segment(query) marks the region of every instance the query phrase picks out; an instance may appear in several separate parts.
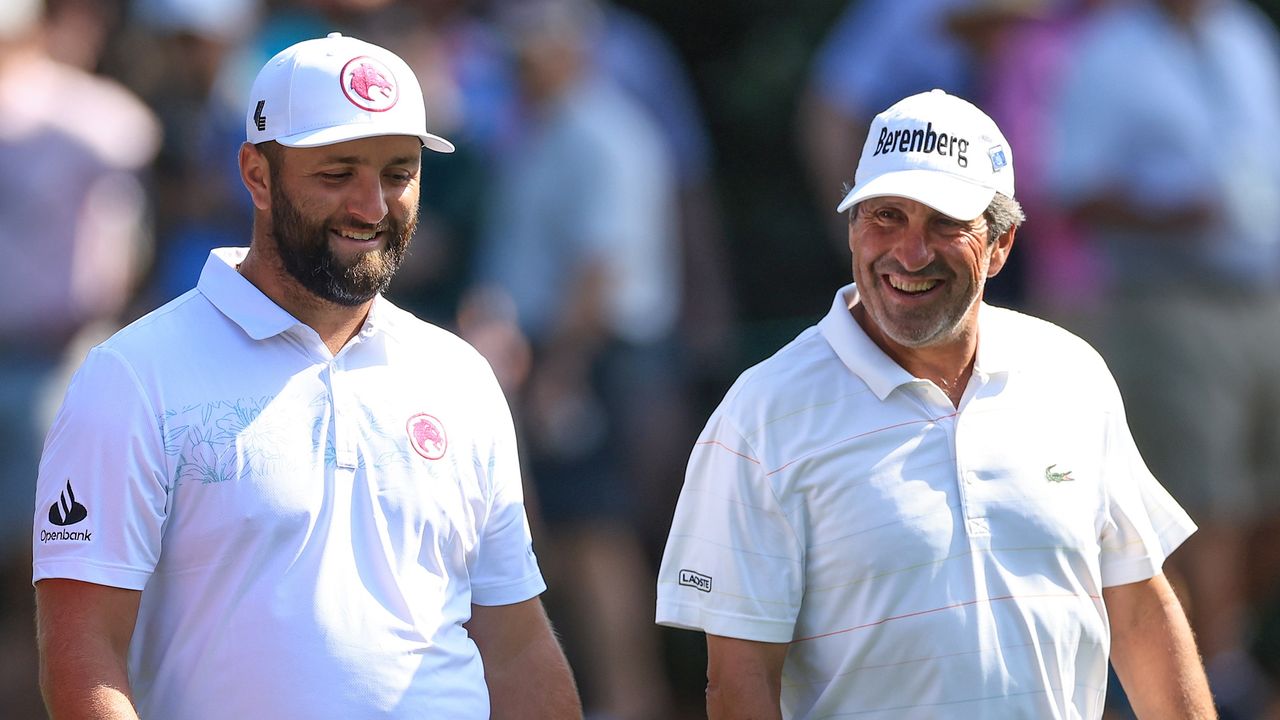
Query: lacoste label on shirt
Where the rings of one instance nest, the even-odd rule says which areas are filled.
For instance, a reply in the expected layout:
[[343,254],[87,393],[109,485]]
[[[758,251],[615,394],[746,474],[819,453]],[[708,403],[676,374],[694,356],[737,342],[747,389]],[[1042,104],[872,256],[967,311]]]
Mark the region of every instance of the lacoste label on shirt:
[[712,577],[690,570],[682,569],[679,573],[679,585],[691,587],[701,591],[709,593],[712,587]]

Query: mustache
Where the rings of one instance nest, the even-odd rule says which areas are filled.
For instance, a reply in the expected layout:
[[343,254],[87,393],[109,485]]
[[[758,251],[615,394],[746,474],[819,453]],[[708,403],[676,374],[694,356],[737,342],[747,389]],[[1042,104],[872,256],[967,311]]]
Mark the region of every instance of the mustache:
[[918,279],[922,280],[936,278],[949,279],[955,276],[948,266],[940,260],[934,260],[923,268],[916,270],[908,270],[895,260],[885,259],[873,265],[873,269],[877,275],[884,275],[889,274],[903,276],[909,279]]
[[348,218],[340,222],[333,222],[329,223],[330,228],[345,228],[357,231],[378,233],[388,231],[392,229],[393,225],[397,228],[402,227],[397,223],[392,223],[389,219],[385,218],[379,223],[373,224],[357,220],[353,218]]

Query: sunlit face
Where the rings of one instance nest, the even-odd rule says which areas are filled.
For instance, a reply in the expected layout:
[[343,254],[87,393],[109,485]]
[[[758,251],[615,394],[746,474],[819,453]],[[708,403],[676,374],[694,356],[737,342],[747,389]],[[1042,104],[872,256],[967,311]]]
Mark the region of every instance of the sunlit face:
[[271,235],[286,273],[309,292],[325,300],[345,306],[359,306],[385,290],[404,258],[417,222],[421,145],[417,137],[383,136],[312,148],[283,148],[271,166]]
[[946,344],[976,330],[977,307],[988,277],[994,276],[1003,265],[1009,245],[1004,242],[988,243],[988,226],[983,216],[971,221],[959,221],[918,202],[897,196],[863,200],[850,223],[849,240],[853,258],[853,274],[861,298],[853,313],[869,335],[883,347],[916,349]]

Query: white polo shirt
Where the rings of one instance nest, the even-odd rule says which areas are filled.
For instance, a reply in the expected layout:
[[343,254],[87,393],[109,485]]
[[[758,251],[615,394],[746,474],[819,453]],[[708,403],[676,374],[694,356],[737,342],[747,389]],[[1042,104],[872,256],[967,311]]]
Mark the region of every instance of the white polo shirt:
[[929,381],[915,379],[874,345],[848,311],[859,300],[852,284],[839,292],[828,315],[768,360],[743,373],[709,421],[692,454],[658,579],[657,622],[723,636],[790,645],[783,670],[782,705],[785,718],[1100,718],[1105,690],[1110,636],[1101,589],[1150,578],[1195,526],[1146,469],[1129,435],[1118,390],[1100,357],[1084,342],[1049,323],[983,304],[975,370],[958,409]]
[[510,413],[488,364],[463,341],[377,298],[362,331],[334,357],[314,331],[277,306],[235,271],[244,249],[214,250],[195,289],[125,328],[90,353],[73,381],[47,441],[39,478],[34,544],[34,580],[68,578],[143,591],[129,658],[130,680],[143,718],[489,718],[488,698],[479,653],[463,627],[473,604],[502,605],[530,599],[545,589],[531,546]]

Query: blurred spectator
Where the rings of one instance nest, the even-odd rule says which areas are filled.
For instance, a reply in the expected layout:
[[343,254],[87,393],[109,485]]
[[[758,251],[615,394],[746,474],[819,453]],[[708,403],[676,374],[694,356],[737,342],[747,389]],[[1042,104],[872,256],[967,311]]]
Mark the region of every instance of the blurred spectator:
[[844,215],[830,212],[843,196],[841,185],[849,180],[848,171],[860,153],[872,115],[903,97],[937,88],[961,97],[973,98],[975,65],[973,49],[950,31],[947,22],[948,14],[980,0],[852,0],[818,51],[811,72],[808,91],[801,108],[801,142],[823,218],[830,218],[831,239],[839,249],[847,246],[847,230]]
[[1019,199],[1031,222],[1018,233],[1019,255],[1023,260],[1022,300],[1035,312],[1091,339],[1097,339],[1093,324],[1106,267],[1084,227],[1056,204],[1045,178],[1051,120],[1082,24],[1101,0],[980,0],[968,6],[954,10],[947,21],[953,32],[972,46],[980,64],[975,89],[1017,153]]
[[128,48],[121,59],[123,77],[158,114],[164,128],[164,142],[153,168],[157,242],[156,255],[139,307],[151,307],[169,300],[191,288],[211,248],[243,243],[244,229],[252,223],[251,209],[240,182],[235,150],[243,140],[243,106],[249,87],[232,87],[225,83],[226,64],[256,28],[260,13],[259,0],[224,0],[214,3],[197,0],[137,0],[131,7],[126,43]]
[[4,244],[6,261],[0,264],[0,367],[3,371],[5,429],[0,434],[8,458],[2,487],[11,500],[0,503],[6,514],[4,538],[27,538],[32,482],[39,442],[30,418],[32,396],[61,358],[62,349],[85,326],[99,320],[116,321],[132,291],[139,262],[146,257],[145,199],[139,173],[156,153],[160,135],[154,116],[141,102],[117,84],[51,59],[45,51],[37,18],[39,0],[8,2],[0,24],[0,159],[9,171],[0,181],[0,243]]
[[457,316],[459,300],[472,276],[484,200],[491,187],[498,154],[515,143],[518,132],[515,78],[504,43],[487,18],[479,15],[476,0],[412,0],[410,18],[387,39],[388,47],[395,47],[420,76],[426,101],[442,131],[456,143],[456,152],[424,161],[420,221],[412,250],[388,294],[417,315],[438,324],[451,325]]
[[[1106,288],[1103,348],[1124,392],[1136,440],[1154,471],[1202,528],[1174,560],[1187,584],[1190,613],[1224,718],[1260,718],[1269,692],[1244,647],[1251,619],[1246,584],[1253,577],[1251,535],[1280,508],[1280,353],[1280,127],[1280,46],[1273,27],[1256,9],[1237,0],[1150,0],[1112,4],[1084,26],[1054,125],[1055,148],[1045,171],[1058,197],[1104,245],[1114,281]],[[1267,577],[1264,590],[1276,592],[1276,577]]]
[[[44,431],[38,406],[46,385],[57,380],[57,368],[73,338],[98,322],[117,323],[137,279],[138,267],[149,252],[145,223],[147,204],[140,175],[159,144],[159,127],[153,115],[141,102],[117,84],[52,58],[48,50],[40,0],[8,0],[0,5],[0,168],[0,249],[5,259],[0,265],[0,452],[5,460],[0,471],[0,581],[5,585],[0,610],[0,657],[5,658],[0,690],[6,715],[35,718],[40,711],[36,692],[29,577],[32,508],[40,444]],[[60,24],[56,39],[73,46],[74,28],[92,25]],[[99,47],[101,39],[92,35],[83,39],[84,47]],[[96,65],[95,59],[81,56],[84,68]]]
[[622,720],[671,717],[670,700],[652,620],[651,570],[636,529],[640,484],[662,481],[644,474],[648,453],[660,453],[680,426],[680,382],[673,335],[680,305],[674,169],[661,135],[647,114],[593,66],[589,42],[601,19],[597,6],[579,0],[524,0],[503,6],[499,22],[516,55],[525,123],[520,144],[505,161],[500,182],[490,194],[479,263],[481,280],[512,295],[519,327],[533,346],[533,367],[518,408],[531,474],[551,545],[546,566],[553,594],[563,603],[563,629],[590,711]]
[[[681,283],[680,341],[691,352],[692,383],[707,390],[706,404],[708,413],[739,369],[729,366],[735,353],[734,304],[719,201],[712,181],[711,145],[697,100],[679,57],[659,28],[641,16],[611,3],[605,3],[602,27],[595,42],[595,53],[602,70],[647,111],[666,141],[676,174]],[[673,486],[654,488],[662,493],[661,508],[654,508],[662,526],[669,522],[683,469],[682,463],[672,468]],[[665,541],[666,527],[653,527],[654,548],[660,548]],[[685,456],[682,447],[677,457]]]
[[123,4],[127,0],[46,0],[43,24],[41,30],[45,51],[53,60],[90,72],[97,72],[111,35],[119,30]]
[[[416,13],[388,45],[397,47],[421,75],[429,107],[437,108],[442,128],[455,139],[459,152],[429,161],[424,182],[424,216],[412,254],[390,292],[421,315],[441,323],[454,316],[461,289],[456,280],[471,275],[479,226],[479,209],[500,157],[517,145],[521,137],[516,81],[506,48],[474,0],[417,0],[408,4]],[[732,302],[718,206],[711,183],[710,144],[694,92],[676,53],[660,30],[640,15],[610,3],[601,5],[601,18],[588,40],[596,67],[650,115],[675,161],[682,274],[681,339],[697,354],[694,367],[713,377],[721,373],[732,349]],[[662,507],[661,516],[669,516],[670,507]]]

